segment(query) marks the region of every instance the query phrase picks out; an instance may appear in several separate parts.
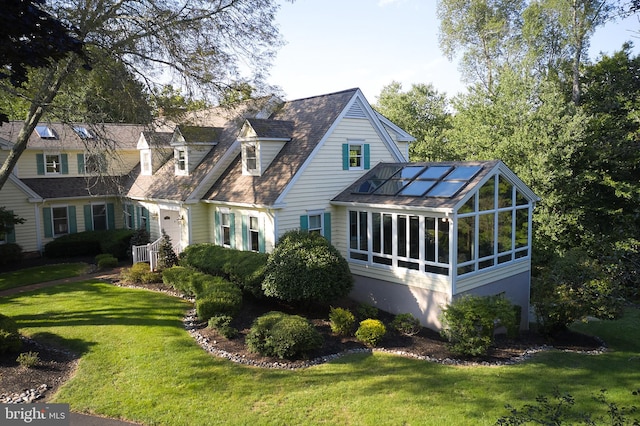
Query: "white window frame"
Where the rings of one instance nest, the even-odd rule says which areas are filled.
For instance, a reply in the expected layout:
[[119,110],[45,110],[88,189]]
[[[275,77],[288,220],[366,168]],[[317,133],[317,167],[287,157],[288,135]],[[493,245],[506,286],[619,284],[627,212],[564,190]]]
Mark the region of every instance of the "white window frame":
[[[317,233],[324,236],[324,231],[325,227],[324,220],[324,216],[325,210],[317,210],[315,211],[309,211],[307,214],[307,233]],[[312,227],[312,217],[319,217],[320,225],[319,227]]]
[[151,150],[145,149],[146,150],[141,150],[140,154],[141,172],[142,175],[148,176],[152,175],[152,167],[151,154]]
[[124,207],[124,225],[126,229],[134,230],[135,226],[134,220],[134,216],[131,212],[131,211],[135,211],[133,205],[131,204],[125,204]]
[[[260,220],[259,216],[249,215],[247,221],[247,230],[248,246],[249,250],[255,252],[259,252],[260,246]],[[253,245],[254,241],[254,234],[256,239],[255,244],[255,250]],[[255,228],[251,225],[253,225],[253,220],[255,220]]]
[[[231,215],[230,211],[220,211],[220,234],[221,242],[222,246],[227,247],[231,247]],[[228,243],[224,240],[226,239],[225,230],[228,232]],[[226,217],[226,222],[225,220]]]
[[175,175],[189,175],[188,166],[188,152],[186,148],[174,148],[175,168]]
[[[67,205],[58,205],[56,206],[51,206],[51,217],[52,233],[54,238],[64,235],[69,234],[70,225],[69,220],[69,211]],[[66,232],[59,233],[56,227],[56,220],[55,211],[64,209],[65,213],[66,228]]]
[[[61,161],[62,155],[59,153],[44,153],[44,165],[45,175],[60,175],[62,172],[62,166]],[[57,157],[57,162],[55,159],[52,164],[53,171],[49,171],[50,164],[49,157]]]
[[[107,204],[105,203],[92,203],[91,206],[91,217],[92,229],[95,230],[108,230],[109,228],[109,222]],[[97,229],[95,220],[96,216],[95,211],[95,207],[100,207],[100,206],[104,208],[104,228]]]
[[[260,162],[259,147],[258,143],[254,142],[242,143],[242,160],[243,174],[248,175],[256,176],[260,174]],[[255,155],[250,157],[249,154],[250,148],[254,151]]]
[[[348,152],[349,156],[348,160],[349,164],[349,170],[364,170],[364,147],[365,143],[360,141],[356,142],[352,141],[348,141]],[[359,154],[352,155],[352,151],[355,147],[359,149]],[[359,160],[359,165],[352,165],[352,160]]]

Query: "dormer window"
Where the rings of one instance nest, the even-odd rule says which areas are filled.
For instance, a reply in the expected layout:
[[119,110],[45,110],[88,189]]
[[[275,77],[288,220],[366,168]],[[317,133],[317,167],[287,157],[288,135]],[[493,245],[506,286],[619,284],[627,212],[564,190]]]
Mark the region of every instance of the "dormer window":
[[247,173],[252,174],[257,173],[258,169],[258,165],[257,148],[255,144],[247,144],[243,147],[244,153],[243,154],[244,161],[244,165]]
[[151,150],[142,150],[140,154],[141,156],[141,174],[144,175],[150,176],[152,173]]
[[35,129],[38,135],[41,139],[57,139],[57,135],[55,133],[51,128],[47,126],[40,125],[35,127]]
[[178,175],[188,175],[187,162],[187,153],[185,148],[178,148],[174,150],[175,166],[175,173]]

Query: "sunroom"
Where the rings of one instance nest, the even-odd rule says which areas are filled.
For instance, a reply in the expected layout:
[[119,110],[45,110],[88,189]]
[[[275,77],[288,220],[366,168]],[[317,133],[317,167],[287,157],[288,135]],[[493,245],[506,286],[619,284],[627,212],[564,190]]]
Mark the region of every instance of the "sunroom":
[[355,299],[394,313],[412,313],[425,325],[435,329],[440,329],[440,314],[443,306],[464,294],[491,295],[502,294],[522,309],[521,327],[526,328],[528,323],[531,259],[531,219],[537,197],[503,162],[497,161],[430,163],[381,163],[332,200],[338,219],[344,221],[346,240],[334,243],[340,245],[355,277],[355,285],[352,295]]

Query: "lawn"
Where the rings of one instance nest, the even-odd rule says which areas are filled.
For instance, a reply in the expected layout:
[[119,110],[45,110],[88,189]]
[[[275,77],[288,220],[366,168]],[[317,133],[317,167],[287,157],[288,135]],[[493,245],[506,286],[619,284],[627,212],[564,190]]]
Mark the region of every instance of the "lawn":
[[16,319],[23,333],[51,341],[82,354],[77,373],[54,397],[54,402],[70,403],[72,410],[128,419],[150,425],[254,425],[331,424],[360,425],[490,425],[507,412],[503,407],[507,402],[518,407],[534,401],[539,394],[550,395],[554,387],[576,398],[576,411],[605,410],[591,398],[603,388],[608,389],[608,397],[622,406],[640,403],[630,392],[640,386],[640,310],[630,309],[624,319],[613,322],[598,322],[580,325],[580,330],[596,333],[609,343],[611,350],[601,355],[545,352],[522,364],[497,367],[452,367],[380,353],[347,356],[331,363],[296,371],[266,370],[240,365],[208,355],[193,340],[183,328],[182,319],[189,305],[180,299],[148,291],[122,288],[94,281],[66,284],[0,299],[0,312]]
[[64,264],[47,265],[23,269],[11,272],[0,273],[0,291],[32,284],[79,276],[88,270],[89,265],[85,263],[68,263]]

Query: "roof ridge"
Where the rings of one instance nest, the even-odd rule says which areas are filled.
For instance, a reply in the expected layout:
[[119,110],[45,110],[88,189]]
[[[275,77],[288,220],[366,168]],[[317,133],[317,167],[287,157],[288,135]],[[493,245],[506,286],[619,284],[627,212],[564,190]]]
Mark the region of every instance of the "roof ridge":
[[319,95],[318,95],[302,98],[286,101],[286,103],[301,101],[325,97],[333,96],[346,93],[349,92],[355,92],[359,90],[359,87],[354,87],[356,88],[352,88],[335,92]]

